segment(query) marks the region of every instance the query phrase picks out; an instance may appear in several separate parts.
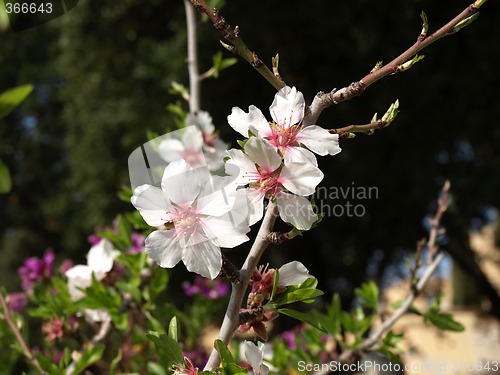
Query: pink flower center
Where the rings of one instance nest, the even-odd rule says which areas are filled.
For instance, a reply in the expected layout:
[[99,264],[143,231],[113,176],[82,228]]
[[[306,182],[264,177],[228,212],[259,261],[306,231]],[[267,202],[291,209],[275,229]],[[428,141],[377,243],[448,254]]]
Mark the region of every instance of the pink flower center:
[[281,191],[281,187],[282,185],[280,179],[280,169],[272,172],[266,171],[257,166],[259,172],[259,176],[258,180],[254,183],[254,187],[258,189],[261,193],[266,195],[270,197],[276,196],[279,191]]
[[188,242],[191,237],[195,234],[200,232],[202,228],[202,217],[196,210],[189,206],[190,207],[180,207],[171,211],[166,213],[170,219],[170,223],[173,224],[173,229],[175,232],[177,242],[181,239]]
[[296,125],[286,126],[282,124],[278,124],[273,122],[270,125],[272,133],[269,139],[270,143],[279,149],[282,154],[287,148],[292,146],[296,141],[297,136],[302,126]]

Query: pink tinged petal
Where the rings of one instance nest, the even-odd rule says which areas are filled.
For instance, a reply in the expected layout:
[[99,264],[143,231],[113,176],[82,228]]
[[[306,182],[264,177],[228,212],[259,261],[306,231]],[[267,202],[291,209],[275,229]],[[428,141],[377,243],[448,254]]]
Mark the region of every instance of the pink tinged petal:
[[292,262],[288,263],[279,268],[279,286],[285,286],[296,285],[300,284],[306,280],[311,277],[308,270],[302,263],[297,261]]
[[[248,138],[248,132],[252,127],[252,132],[256,131],[262,136],[267,136],[270,132],[270,128],[268,123],[266,119],[262,113],[260,109],[259,109],[253,105],[249,107],[249,113],[245,113],[244,111],[237,107],[233,107],[231,115],[228,116],[228,121],[231,126],[236,131],[243,135],[244,137]],[[261,131],[264,134],[260,134]]]
[[207,238],[212,239],[219,247],[226,248],[233,248],[250,239],[246,235],[250,230],[245,221],[236,221],[232,214],[235,211],[227,213],[219,217],[208,217],[203,219],[203,224],[206,235],[207,233]]
[[248,189],[243,191],[246,195],[248,202],[249,206],[248,207],[249,211],[248,220],[250,226],[261,220],[263,216],[264,204],[264,195],[261,191],[254,189]]
[[246,155],[240,150],[232,149],[226,152],[230,159],[226,162],[225,166],[225,170],[226,174],[233,176],[237,176],[236,183],[244,185],[255,181],[259,178],[257,170],[253,161]]
[[245,145],[244,149],[249,158],[259,166],[268,172],[272,172],[276,170],[281,164],[281,158],[273,146],[266,141],[260,138],[252,137]]
[[173,230],[167,231],[160,231],[158,230],[153,232],[146,238],[145,245],[145,251],[161,268],[173,268],[182,258],[182,248],[174,236],[175,232]]
[[171,163],[166,167],[162,180],[162,189],[170,201],[180,206],[189,205],[196,199],[200,191],[201,187],[206,182],[209,177],[209,171],[205,168],[199,168],[194,170],[183,160],[179,160]]
[[184,144],[186,149],[191,150],[199,150],[199,152],[203,152],[201,150],[203,143],[203,136],[201,131],[193,125],[180,130],[182,133],[181,138],[183,144]]
[[318,216],[314,212],[310,202],[306,198],[282,192],[277,197],[277,203],[279,214],[282,220],[292,225],[299,230],[306,230],[310,229],[313,223],[318,220]]
[[182,159],[182,155],[186,148],[184,144],[178,139],[166,139],[161,141],[158,147],[158,152],[161,158],[167,162],[171,162],[177,160]]
[[295,87],[291,88],[287,86],[276,93],[274,100],[270,108],[270,112],[272,117],[276,123],[285,127],[301,123],[304,116],[305,101],[303,95],[300,91],[297,91]]
[[316,157],[312,152],[303,147],[296,147],[290,146],[292,147],[287,147],[284,157],[285,163],[289,162],[300,163],[311,163],[316,167],[318,166]]
[[304,128],[300,131],[297,137],[297,141],[305,146],[315,153],[323,156],[328,154],[329,155],[334,155],[338,154],[342,150],[339,146],[339,138],[338,134],[330,134],[327,130],[320,127],[316,125],[312,125]]
[[303,196],[308,196],[314,193],[316,186],[320,183],[324,176],[320,169],[309,163],[293,163],[287,162],[283,168],[280,175],[280,181],[286,189],[295,194]]
[[141,214],[148,225],[153,226],[159,226],[163,224],[167,221],[166,212],[169,209],[170,205],[167,195],[159,188],[149,185],[141,185],[135,189],[134,194],[131,199],[131,202]]
[[209,240],[183,249],[182,259],[188,270],[207,278],[214,279],[220,272],[222,264],[222,260],[220,248],[211,241]]
[[[203,188],[199,198],[196,201],[196,209],[199,214],[214,216],[219,216],[233,209],[236,199],[236,184],[230,183],[224,186],[224,182],[221,184],[220,178],[216,178],[219,176],[214,176],[214,178],[207,181]],[[230,180],[226,178],[226,183],[230,182]]]

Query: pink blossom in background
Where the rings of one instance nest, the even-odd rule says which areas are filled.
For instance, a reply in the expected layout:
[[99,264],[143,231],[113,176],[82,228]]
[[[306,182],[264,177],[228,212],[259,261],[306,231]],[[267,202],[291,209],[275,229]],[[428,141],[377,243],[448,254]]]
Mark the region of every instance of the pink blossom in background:
[[137,232],[132,232],[131,237],[131,247],[134,253],[140,253],[144,251],[145,245],[145,236],[144,236]]
[[23,265],[18,270],[18,274],[21,278],[23,290],[28,291],[32,289],[34,284],[38,281],[45,278],[48,279],[52,278],[54,274],[54,269],[53,264],[55,257],[54,252],[52,248],[48,248],[41,259],[37,257],[32,257],[25,260]]
[[8,304],[9,310],[20,313],[21,312],[25,309],[28,303],[28,301],[25,294],[21,292],[15,292],[10,294],[9,293]]
[[182,283],[182,286],[186,295],[192,297],[195,295],[200,294],[204,295],[207,299],[218,299],[224,297],[229,291],[229,285],[223,281],[219,278],[212,280],[204,278],[196,274],[193,283],[186,281]]

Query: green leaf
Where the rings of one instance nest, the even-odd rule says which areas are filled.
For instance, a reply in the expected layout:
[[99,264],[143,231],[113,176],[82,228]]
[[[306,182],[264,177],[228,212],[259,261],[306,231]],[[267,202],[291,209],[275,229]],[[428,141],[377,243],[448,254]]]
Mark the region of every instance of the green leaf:
[[457,332],[461,332],[465,330],[465,327],[460,323],[454,320],[452,315],[448,313],[442,313],[434,311],[428,311],[424,316],[424,321],[428,321],[441,330],[445,330]]
[[115,357],[111,363],[110,367],[109,372],[113,374],[117,365],[119,364],[122,359],[122,351],[120,348],[116,357]]
[[14,110],[33,90],[33,85],[29,84],[7,90],[0,94],[0,118],[4,117]]
[[49,374],[52,375],[56,375],[60,374],[60,371],[57,365],[47,358],[46,357],[39,353],[35,353],[35,356],[41,368]]
[[3,162],[4,161],[0,160],[0,194],[6,193],[10,192],[10,191],[12,187],[12,182],[10,173],[7,167]]
[[165,369],[157,363],[152,362],[148,362],[146,366],[147,368],[147,373],[151,375],[168,375],[166,369]]
[[286,308],[283,308],[276,310],[280,313],[291,317],[306,323],[326,333],[327,331],[322,325],[315,315],[309,314],[304,313],[294,310]]
[[165,334],[160,334],[153,331],[149,331],[146,335],[148,339],[154,343],[157,349],[158,356],[160,361],[160,365],[168,369],[174,364],[181,363],[183,362],[183,355],[182,350],[180,346],[177,341],[173,339],[169,336]]
[[360,288],[355,288],[355,295],[362,299],[363,303],[368,307],[375,309],[377,309],[378,305],[379,294],[379,290],[376,284],[372,281],[362,284]]
[[84,352],[78,361],[76,361],[75,367],[73,373],[78,374],[82,373],[85,369],[94,363],[100,360],[103,354],[105,349],[105,344],[100,343]]
[[174,316],[170,321],[168,331],[168,336],[172,338],[173,340],[178,341],[178,327],[177,318]]
[[168,283],[168,273],[164,268],[156,267],[153,272],[153,275],[150,280],[149,285],[150,298],[153,302],[159,294],[167,287]]
[[317,279],[311,277],[299,285],[295,285],[287,287],[285,291],[277,296],[276,299],[269,302],[270,305],[274,305],[275,307],[292,303],[297,302],[312,303],[316,297],[320,296],[324,294],[321,290],[316,289],[317,283]]
[[217,339],[214,344],[214,348],[218,351],[221,359],[221,362],[224,367],[230,364],[235,362],[233,357],[231,353],[225,343],[218,339]]

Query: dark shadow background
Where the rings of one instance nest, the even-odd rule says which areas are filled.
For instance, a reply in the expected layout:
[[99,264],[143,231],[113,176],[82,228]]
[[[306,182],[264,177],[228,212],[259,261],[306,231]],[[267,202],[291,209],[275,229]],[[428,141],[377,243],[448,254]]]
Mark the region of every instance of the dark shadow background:
[[[174,124],[164,106],[177,98],[167,94],[171,80],[187,84],[185,19],[182,1],[106,1],[82,1],[67,15],[38,27],[17,33],[6,30],[0,33],[0,90],[26,83],[35,83],[35,91],[23,106],[0,122],[0,156],[12,171],[15,186],[10,194],[0,196],[0,283],[12,290],[20,288],[15,271],[25,257],[40,255],[51,245],[61,259],[66,256],[82,262],[89,246],[85,239],[97,225],[109,225],[116,213],[133,208],[115,198],[120,186],[128,183],[127,156],[147,139],[146,130],[163,133]],[[446,247],[480,292],[488,296],[496,313],[500,310],[500,298],[477,267],[468,244],[468,232],[488,222],[488,213],[499,207],[500,176],[499,71],[500,64],[498,2],[487,2],[478,20],[457,34],[437,42],[422,53],[427,57],[407,72],[378,81],[360,97],[326,110],[317,122],[326,129],[369,122],[375,112],[381,114],[399,97],[401,112],[392,126],[369,137],[361,136],[340,142],[343,152],[337,156],[321,158],[320,166],[325,173],[323,187],[377,187],[379,198],[360,201],[367,213],[362,217],[327,217],[320,227],[283,246],[269,249],[264,259],[276,265],[295,259],[301,260],[320,281],[320,287],[329,293],[340,292],[346,302],[352,298],[353,288],[368,279],[378,280],[397,252],[414,249],[417,239],[426,234],[421,219],[436,207],[432,205],[445,178],[452,181],[453,204],[445,218],[449,239]],[[317,91],[340,88],[366,75],[378,60],[389,61],[415,42],[421,29],[420,12],[426,10],[432,32],[468,6],[467,1],[397,0],[336,2],[324,0],[260,2],[245,0],[229,2],[222,12],[233,25],[238,24],[245,42],[267,63],[279,51],[281,75],[288,84],[299,87],[309,103]],[[211,113],[222,137],[235,145],[236,138],[226,119],[234,105],[246,109],[252,103],[267,113],[275,90],[242,60],[237,65],[203,85],[203,108]],[[212,55],[221,48],[217,31],[206,21],[200,31],[201,66],[209,69]],[[244,248],[226,253],[238,264],[245,252]],[[173,272],[180,278],[187,276],[178,266]]]

